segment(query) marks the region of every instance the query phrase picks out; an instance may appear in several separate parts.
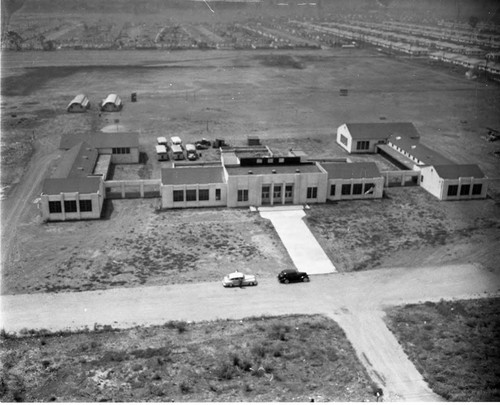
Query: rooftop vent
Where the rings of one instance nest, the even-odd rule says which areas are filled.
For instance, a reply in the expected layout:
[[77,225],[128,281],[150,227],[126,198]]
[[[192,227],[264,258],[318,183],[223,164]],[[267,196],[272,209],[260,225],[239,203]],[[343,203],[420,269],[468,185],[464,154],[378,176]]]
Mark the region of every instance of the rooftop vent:
[[85,169],[82,167],[78,167],[77,170],[79,170],[83,171]]
[[300,169],[297,168],[295,171],[296,173],[300,173]]
[[399,140],[401,139],[401,136],[397,136],[396,139]]
[[414,149],[416,148],[416,145],[412,145],[411,148]]
[[248,174],[253,174],[253,171],[252,170],[248,170]]
[[276,173],[276,170],[274,169],[272,169],[272,173]]

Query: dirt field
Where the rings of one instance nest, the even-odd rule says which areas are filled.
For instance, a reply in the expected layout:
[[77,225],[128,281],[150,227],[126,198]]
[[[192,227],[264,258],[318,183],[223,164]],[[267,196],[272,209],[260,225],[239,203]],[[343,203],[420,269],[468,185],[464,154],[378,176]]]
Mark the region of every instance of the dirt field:
[[[62,133],[95,130],[111,125],[120,125],[122,129],[140,131],[141,148],[147,159],[139,166],[116,166],[115,177],[158,178],[162,165],[154,159],[155,137],[179,135],[186,143],[201,138],[224,138],[229,144],[244,145],[248,134],[255,134],[274,150],[302,149],[312,157],[347,156],[335,143],[334,130],[343,122],[412,121],[421,133],[423,142],[458,162],[479,163],[486,175],[494,178],[500,170],[500,160],[492,154],[499,146],[484,140],[485,126],[500,127],[500,92],[497,84],[466,81],[461,73],[451,72],[417,60],[389,58],[369,49],[339,49],[314,51],[201,51],[169,52],[89,51],[4,53],[2,69],[2,186],[12,186],[2,204],[3,293],[75,290],[146,284],[213,280],[236,267],[264,277],[274,277],[277,269],[292,266],[287,254],[268,223],[242,210],[194,210],[156,213],[158,200],[112,201],[104,221],[41,224],[34,201],[40,190],[40,180],[48,175],[59,159],[58,144]],[[336,266],[345,271],[383,266],[419,264],[423,261],[477,260],[486,265],[497,262],[493,247],[498,240],[498,183],[493,183],[490,194],[496,199],[477,202],[441,203],[418,189],[391,190],[382,202],[357,202],[313,207],[310,223]],[[94,106],[111,91],[120,94],[126,103],[123,112],[99,116]],[[94,107],[88,114],[66,114],[65,107],[75,94],[85,91]],[[203,153],[203,160],[219,159],[215,149]],[[138,92],[138,103],[128,102],[131,91]],[[339,88],[349,88],[349,97],[339,97]],[[383,169],[391,166],[378,157],[374,157]],[[370,239],[366,238],[367,225],[370,229]]]

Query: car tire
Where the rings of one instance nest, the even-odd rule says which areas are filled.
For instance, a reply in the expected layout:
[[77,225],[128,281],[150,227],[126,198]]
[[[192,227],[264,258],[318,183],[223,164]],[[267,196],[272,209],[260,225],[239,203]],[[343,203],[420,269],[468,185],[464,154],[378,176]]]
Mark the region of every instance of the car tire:
[[289,284],[290,281],[287,279],[285,279],[284,282],[285,284]]
[[305,277],[304,279],[303,277],[303,282],[308,282],[311,280],[307,277]]

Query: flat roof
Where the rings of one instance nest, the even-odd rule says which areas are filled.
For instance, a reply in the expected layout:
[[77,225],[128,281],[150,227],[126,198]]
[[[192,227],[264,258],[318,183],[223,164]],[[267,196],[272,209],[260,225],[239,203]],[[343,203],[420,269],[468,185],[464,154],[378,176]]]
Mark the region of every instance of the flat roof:
[[64,192],[68,193],[73,192],[77,192],[85,194],[94,193],[98,193],[100,184],[102,178],[100,175],[95,177],[68,178],[58,179],[53,178],[44,180],[42,187],[42,194],[51,195],[59,194]]
[[365,178],[378,178],[382,177],[377,165],[373,162],[356,162],[354,163],[320,163],[321,166],[327,171],[329,179],[342,179]]
[[420,136],[412,122],[402,122],[382,123],[376,122],[378,123],[345,123],[353,139],[387,139],[392,135],[396,133],[405,135],[412,138],[419,138]]
[[[228,167],[226,168],[228,175],[251,175],[280,174],[305,173],[319,173],[322,171],[314,164],[309,164],[296,164],[288,165],[284,164],[268,165],[258,165],[239,167]],[[250,174],[249,171],[253,172]],[[275,173],[272,171],[275,170]]]
[[164,168],[161,172],[161,176],[162,184],[167,185],[198,184],[213,184],[224,183],[223,167],[210,167],[204,166],[196,167],[190,166],[192,167],[184,167]]
[[441,178],[448,179],[457,179],[461,177],[485,178],[485,175],[477,164],[450,164],[448,165],[433,165],[433,166],[437,173]]

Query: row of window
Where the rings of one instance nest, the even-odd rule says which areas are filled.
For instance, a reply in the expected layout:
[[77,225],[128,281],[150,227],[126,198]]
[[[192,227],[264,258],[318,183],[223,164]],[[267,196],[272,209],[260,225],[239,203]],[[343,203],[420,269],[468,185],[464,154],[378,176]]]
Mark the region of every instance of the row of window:
[[[447,196],[457,196],[459,191],[459,185],[449,185],[448,188],[447,192]],[[471,189],[470,184],[463,184],[460,188],[460,195],[463,196],[468,196],[470,193]],[[476,184],[472,185],[472,195],[481,195],[482,191],[482,184]]]
[[[92,200],[79,200],[79,212],[92,212]],[[64,212],[68,213],[73,212],[77,212],[77,201],[73,200],[64,201]],[[62,213],[62,205],[61,201],[49,201],[49,213]]]
[[[262,186],[262,200],[267,201],[270,199],[270,194],[271,186]],[[282,195],[282,186],[280,185],[274,185],[273,190],[273,198],[276,199],[280,199]],[[286,185],[285,188],[285,198],[293,198],[293,185]]]
[[112,154],[130,154],[130,148],[128,147],[118,147],[116,148],[112,148]]
[[[373,194],[375,190],[375,184],[371,183],[357,183],[355,184],[345,184],[341,185],[341,195],[362,195],[360,194],[368,195]],[[332,196],[336,194],[336,185],[332,184],[330,188],[330,195]]]
[[[194,201],[209,201],[209,189],[200,189],[198,190],[194,189],[192,190],[173,190],[173,202]],[[221,189],[215,189],[215,200],[221,200]]]
[[370,142],[368,141],[357,141],[357,150],[369,150],[370,146]]

